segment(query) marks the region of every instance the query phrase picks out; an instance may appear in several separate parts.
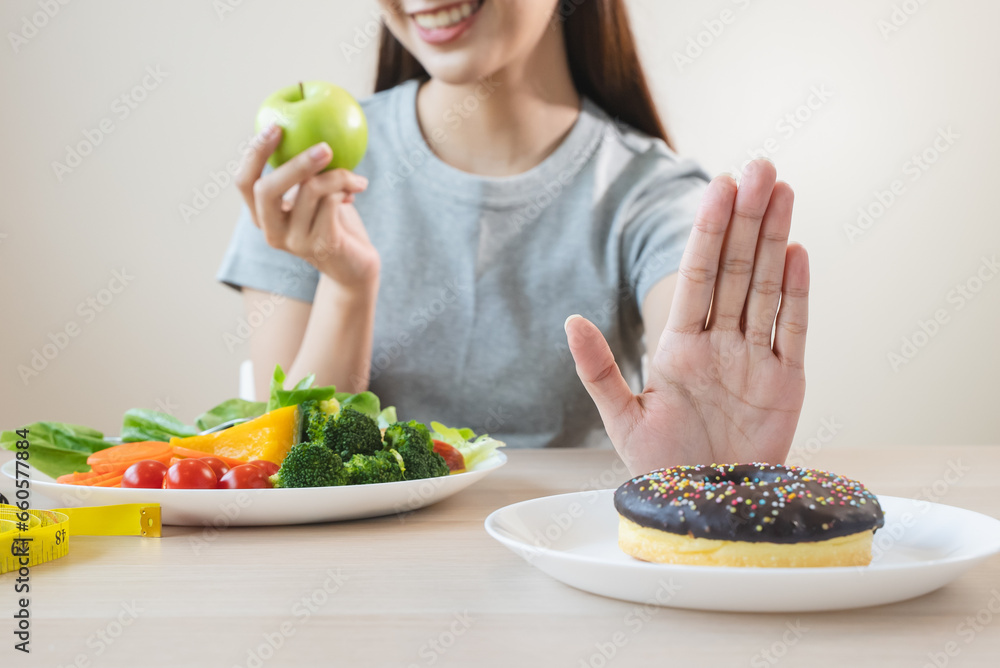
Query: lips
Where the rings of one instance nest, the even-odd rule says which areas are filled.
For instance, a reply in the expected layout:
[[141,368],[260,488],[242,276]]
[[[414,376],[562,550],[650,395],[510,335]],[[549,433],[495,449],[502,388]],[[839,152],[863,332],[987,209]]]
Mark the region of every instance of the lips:
[[474,22],[482,4],[482,0],[466,0],[468,1],[455,3],[424,11],[415,12],[410,15],[415,24],[417,31],[424,40],[433,44],[442,44],[456,39],[468,29]]

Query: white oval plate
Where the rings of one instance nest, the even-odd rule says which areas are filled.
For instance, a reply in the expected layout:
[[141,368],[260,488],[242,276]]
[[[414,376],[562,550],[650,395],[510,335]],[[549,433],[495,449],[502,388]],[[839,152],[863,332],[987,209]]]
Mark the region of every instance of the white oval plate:
[[[250,526],[302,524],[360,519],[408,512],[438,502],[473,484],[507,462],[506,456],[498,451],[472,469],[463,473],[422,480],[365,485],[294,489],[184,490],[103,488],[60,484],[39,471],[31,470],[32,492],[47,498],[49,507],[97,506],[130,503],[160,503],[162,523],[166,525],[201,526]],[[0,470],[7,477],[14,478],[15,461],[8,461]]]
[[837,610],[886,604],[924,595],[945,585],[979,562],[1000,551],[1000,520],[952,506],[880,495],[887,524],[875,534],[872,565],[864,567],[806,568],[741,568],[654,564],[635,560],[617,547],[618,515],[613,505],[613,489],[545,497],[514,504],[493,512],[484,523],[488,534],[553,578],[587,592],[638,603],[693,609],[741,612],[795,612]]

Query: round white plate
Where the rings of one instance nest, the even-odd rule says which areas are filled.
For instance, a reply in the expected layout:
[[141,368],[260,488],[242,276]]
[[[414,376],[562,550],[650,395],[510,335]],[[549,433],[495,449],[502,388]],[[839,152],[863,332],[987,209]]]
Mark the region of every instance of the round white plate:
[[[193,526],[249,526],[316,523],[367,518],[408,512],[438,502],[473,484],[507,462],[506,456],[498,451],[472,469],[463,473],[422,480],[351,486],[293,489],[207,490],[131,489],[91,487],[61,484],[32,468],[31,475],[32,494],[45,496],[47,507],[96,506],[129,503],[160,503],[163,524]],[[9,461],[0,469],[7,477],[14,478],[14,461]],[[33,507],[42,507],[33,499]]]
[[618,515],[613,505],[613,489],[552,496],[514,504],[491,513],[484,526],[491,536],[553,578],[587,592],[638,603],[707,610],[747,612],[796,612],[834,610],[887,604],[923,595],[942,587],[979,562],[1000,551],[1000,521],[978,513],[949,506],[901,498],[879,496],[887,524],[875,534],[872,565],[864,567],[808,568],[748,568],[693,566],[644,563],[625,554],[617,547]]

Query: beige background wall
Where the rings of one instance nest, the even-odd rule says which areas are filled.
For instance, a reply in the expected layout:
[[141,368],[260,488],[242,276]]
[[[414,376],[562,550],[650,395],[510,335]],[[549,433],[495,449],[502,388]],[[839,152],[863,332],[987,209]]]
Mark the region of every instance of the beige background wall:
[[[812,253],[814,294],[808,364],[809,390],[797,441],[800,448],[873,443],[983,443],[1000,441],[996,385],[1000,377],[1000,279],[980,283],[976,273],[993,276],[982,260],[1000,252],[996,200],[1000,105],[998,86],[1000,4],[986,0],[846,0],[834,4],[793,0],[630,1],[657,98],[679,147],[714,172],[740,167],[751,149],[766,148],[798,193],[794,235]],[[223,335],[235,332],[242,312],[237,296],[212,281],[238,209],[238,195],[232,187],[216,189],[211,178],[239,155],[259,101],[275,88],[302,78],[328,78],[362,97],[370,92],[375,48],[358,41],[360,54],[348,60],[340,46],[375,28],[372,2],[247,0],[68,3],[50,18],[36,15],[37,31],[25,27],[40,10],[37,1],[5,1],[0,8],[1,145],[0,210],[0,422],[5,428],[42,418],[81,422],[114,432],[124,409],[136,406],[167,408],[185,420],[236,392],[237,364],[249,354],[245,344],[229,352]],[[895,202],[853,240],[847,228],[897,182]],[[53,339],[65,345],[39,374],[24,383],[16,370]],[[67,162],[67,144],[97,143],[71,170],[57,175],[52,162]],[[684,64],[674,56],[689,47],[689,38],[708,45]],[[918,350],[901,349],[936,314],[942,323],[917,336]],[[937,162],[915,172],[911,157],[925,152]],[[917,354],[894,370],[889,352]],[[185,222],[181,205],[202,208]],[[23,33],[15,52],[9,33]],[[954,290],[968,284],[970,298]]]

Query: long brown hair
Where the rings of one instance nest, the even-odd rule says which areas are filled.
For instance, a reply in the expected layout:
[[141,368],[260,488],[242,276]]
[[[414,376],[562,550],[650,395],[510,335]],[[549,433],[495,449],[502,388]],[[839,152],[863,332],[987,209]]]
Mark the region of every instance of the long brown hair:
[[[658,113],[639,59],[624,0],[559,0],[553,20],[561,21],[571,75],[577,91],[592,100],[614,119],[672,145]],[[383,24],[375,88],[376,92],[388,89],[411,79],[428,77],[426,70]]]

